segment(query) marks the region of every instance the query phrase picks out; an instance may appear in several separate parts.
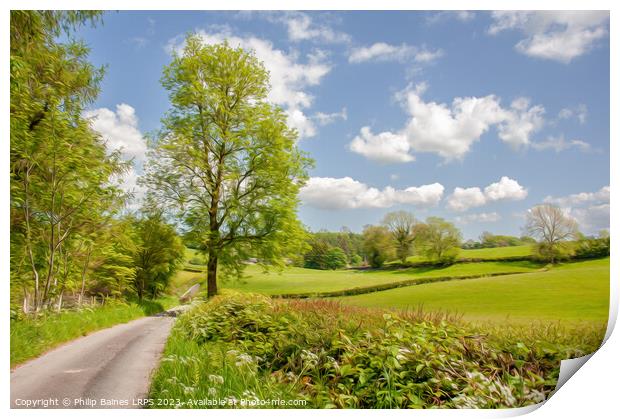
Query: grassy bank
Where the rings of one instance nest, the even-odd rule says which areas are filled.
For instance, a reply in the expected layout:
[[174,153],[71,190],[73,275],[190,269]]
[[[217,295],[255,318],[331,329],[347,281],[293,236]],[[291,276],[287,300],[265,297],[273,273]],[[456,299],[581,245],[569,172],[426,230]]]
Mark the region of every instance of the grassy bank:
[[[602,338],[604,327],[576,326],[570,329],[558,326],[503,327],[483,329],[437,313],[417,312],[403,313],[347,306],[324,300],[273,300],[261,295],[227,293],[197,307],[179,318],[166,347],[164,357],[153,381],[150,396],[154,398],[178,399],[182,408],[237,407],[391,408],[470,407],[488,408],[524,406],[542,401],[555,388],[561,359],[579,356],[595,351]],[[272,399],[285,400],[284,405],[260,404]],[[206,400],[215,404],[192,404],[191,400]]]
[[342,303],[360,306],[404,309],[423,305],[425,309],[457,311],[470,320],[488,320],[501,322],[542,320],[578,322],[583,321],[605,324],[608,318],[610,273],[609,268],[609,258],[579,262],[567,263],[553,268],[548,271],[488,278],[471,279],[466,281],[451,281],[414,286],[349,297],[339,298]]
[[94,331],[132,320],[141,317],[158,313],[177,304],[176,298],[166,297],[151,301],[146,300],[141,303],[108,302],[104,306],[88,307],[73,311],[65,311],[59,314],[53,313],[46,313],[34,318],[27,318],[16,320],[11,320],[10,329],[10,361],[12,367],[29,359],[37,357],[46,351],[66,342]]

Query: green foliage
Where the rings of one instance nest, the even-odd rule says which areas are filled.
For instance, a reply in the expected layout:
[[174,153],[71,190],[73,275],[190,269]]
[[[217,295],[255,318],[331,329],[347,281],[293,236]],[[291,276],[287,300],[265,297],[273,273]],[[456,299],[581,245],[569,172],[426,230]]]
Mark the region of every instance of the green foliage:
[[355,267],[361,266],[363,262],[363,261],[362,257],[358,254],[353,254],[350,258],[350,264]]
[[281,394],[284,399],[305,399],[308,407],[385,408],[475,407],[480,408],[517,407],[542,402],[555,387],[561,359],[590,353],[600,342],[600,332],[591,340],[556,343],[543,333],[524,339],[505,333],[493,336],[481,335],[469,326],[452,323],[421,313],[402,314],[354,309],[323,301],[294,302],[276,301],[260,296],[232,294],[218,297],[184,314],[176,324],[161,367],[156,374],[150,396],[154,398],[174,397],[185,403],[190,399],[214,398],[261,399],[255,390],[264,386],[267,394]]
[[27,317],[16,319],[11,319],[10,328],[10,344],[11,366],[21,363],[27,360],[38,356],[44,352],[62,343],[87,334],[94,331],[132,320],[136,318],[161,312],[177,304],[176,300],[168,298],[157,300],[145,300],[140,303],[126,303],[121,301],[109,300],[102,306],[85,306],[75,311],[64,311],[60,314],[47,312],[42,313],[36,317]]
[[343,268],[347,266],[347,257],[343,250],[337,247],[332,247],[328,252],[326,256],[326,267],[329,269],[334,270]]
[[149,214],[144,218],[135,221],[137,247],[133,255],[133,260],[136,270],[133,286],[140,300],[147,295],[151,298],[156,298],[167,288],[171,279],[184,260],[185,252],[185,247],[173,227],[165,222],[159,214]]
[[366,226],[363,232],[363,250],[370,266],[377,268],[381,267],[387,261],[394,257],[394,248],[391,234],[386,227],[370,225],[372,226]]
[[308,243],[310,248],[304,256],[304,267],[311,269],[319,269],[324,270],[329,269],[333,270],[346,267],[347,263],[347,257],[344,251],[339,247],[331,246],[324,240],[315,236]]
[[412,254],[412,250],[415,238],[414,234],[415,232],[414,227],[417,222],[413,214],[403,211],[399,211],[386,214],[382,222],[390,231],[394,239],[396,257],[404,264],[409,256]]
[[150,189],[150,196],[176,216],[189,231],[188,240],[208,255],[207,281],[209,297],[217,292],[218,266],[222,266],[224,274],[240,276],[248,258],[255,257],[266,265],[282,267],[287,256],[303,253],[305,233],[296,215],[297,193],[307,177],[306,169],[311,162],[295,146],[297,133],[287,127],[284,111],[268,102],[269,76],[263,65],[253,54],[227,44],[205,45],[198,35],[188,35],[183,52],[174,55],[171,64],[165,67],[162,82],[169,94],[172,107],[162,120],[163,127],[152,140],[144,181]]
[[[83,116],[84,110],[97,96],[103,71],[88,62],[88,48],[69,35],[78,26],[98,20],[100,12],[64,11],[11,11],[10,137],[11,245],[11,297],[24,299],[24,309],[28,311],[30,302],[36,312],[55,303],[61,308],[63,293],[81,289],[90,263],[94,235],[105,227],[109,220],[122,205],[124,196],[113,180],[123,173],[127,166],[120,158],[119,153],[107,153],[104,142]],[[70,36],[68,42],[60,43],[57,38],[63,33]]]
[[417,224],[415,228],[416,245],[421,249],[428,259],[439,262],[446,263],[451,263],[456,259],[459,253],[459,248],[461,240],[461,233],[453,224],[439,217],[429,217],[424,224]]
[[610,255],[610,236],[597,238],[583,238],[577,242],[574,253],[574,257],[579,259],[609,257]]

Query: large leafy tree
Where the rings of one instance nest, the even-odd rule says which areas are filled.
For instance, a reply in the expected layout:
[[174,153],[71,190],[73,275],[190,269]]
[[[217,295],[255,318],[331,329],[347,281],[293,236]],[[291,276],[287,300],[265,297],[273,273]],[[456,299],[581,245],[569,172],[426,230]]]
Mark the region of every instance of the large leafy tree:
[[400,259],[403,264],[406,263],[407,257],[411,255],[415,238],[414,233],[415,232],[414,228],[417,222],[416,218],[410,212],[402,211],[397,211],[386,214],[382,222],[391,232],[395,245],[396,256]]
[[172,107],[162,120],[163,129],[154,137],[143,183],[149,186],[152,196],[178,216],[183,226],[190,230],[190,236],[208,256],[207,283],[209,297],[217,293],[218,266],[223,265],[225,273],[240,274],[248,257],[256,257],[264,263],[282,265],[285,255],[299,252],[305,233],[296,216],[297,195],[307,176],[306,169],[310,162],[298,150],[295,144],[296,132],[287,127],[284,112],[266,101],[269,85],[269,74],[253,54],[226,44],[205,45],[197,35],[188,35],[182,52],[174,56],[172,63],[165,68],[162,83],[168,91]]
[[462,236],[459,230],[451,223],[439,217],[428,217],[425,223],[421,223],[415,226],[415,234],[418,245],[429,259],[440,262],[451,262],[458,256],[459,248]]
[[377,268],[381,267],[387,261],[388,261],[394,257],[394,245],[390,231],[386,227],[369,225],[364,228],[363,235],[363,250],[368,262],[372,267]]
[[26,298],[32,291],[35,310],[48,305],[54,297],[60,298],[65,289],[73,286],[69,282],[79,276],[75,261],[83,242],[78,236],[86,236],[87,225],[104,214],[110,214],[121,201],[120,191],[109,181],[125,169],[117,154],[109,155],[101,138],[91,128],[88,120],[81,117],[85,107],[94,100],[98,92],[103,70],[92,66],[87,60],[88,50],[82,43],[72,40],[62,43],[56,41],[62,33],[69,35],[74,27],[98,20],[98,12],[31,11],[11,11],[11,40],[10,114],[11,134],[11,255],[12,285],[20,285]]

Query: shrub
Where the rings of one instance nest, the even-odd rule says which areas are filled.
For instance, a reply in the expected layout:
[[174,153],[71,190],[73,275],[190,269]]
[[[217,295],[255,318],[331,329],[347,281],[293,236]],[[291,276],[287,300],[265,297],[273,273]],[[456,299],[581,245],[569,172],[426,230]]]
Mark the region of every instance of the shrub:
[[[560,360],[570,356],[579,356],[597,347],[590,340],[580,348],[545,340],[545,333],[522,337],[486,336],[469,326],[448,322],[437,316],[434,321],[421,313],[401,314],[343,306],[323,300],[297,301],[277,301],[264,296],[230,294],[217,297],[191,310],[179,319],[173,332],[175,353],[169,349],[155,380],[151,397],[178,397],[183,401],[189,396],[194,399],[213,396],[239,398],[263,388],[267,397],[287,389],[287,397],[307,400],[309,407],[384,408],[473,407],[480,408],[517,407],[540,402],[555,388]],[[216,379],[205,378],[208,371],[221,371]],[[188,352],[191,347],[192,359],[181,355]]]
[[575,249],[574,256],[576,258],[598,258],[610,256],[610,237],[604,237],[600,238],[583,239],[578,242]]

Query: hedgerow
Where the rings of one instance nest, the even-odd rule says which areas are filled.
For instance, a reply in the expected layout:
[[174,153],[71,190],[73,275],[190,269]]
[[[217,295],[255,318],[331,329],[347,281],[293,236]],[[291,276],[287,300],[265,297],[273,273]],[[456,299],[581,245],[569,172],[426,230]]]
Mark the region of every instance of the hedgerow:
[[[168,350],[154,381],[152,397],[176,397],[180,400],[215,397],[238,400],[261,391],[272,396],[305,399],[308,407],[369,408],[480,408],[519,407],[543,401],[555,387],[561,359],[583,355],[597,348],[600,330],[591,332],[592,337],[570,346],[570,339],[544,341],[544,336],[537,334],[518,341],[518,336],[485,335],[475,328],[436,315],[420,312],[398,313],[348,307],[322,300],[296,301],[274,300],[264,296],[236,293],[217,297],[206,303],[200,304],[179,319],[173,332],[174,350]],[[215,374],[222,379],[210,380],[206,377]],[[192,347],[192,354],[184,353],[186,347]]]

